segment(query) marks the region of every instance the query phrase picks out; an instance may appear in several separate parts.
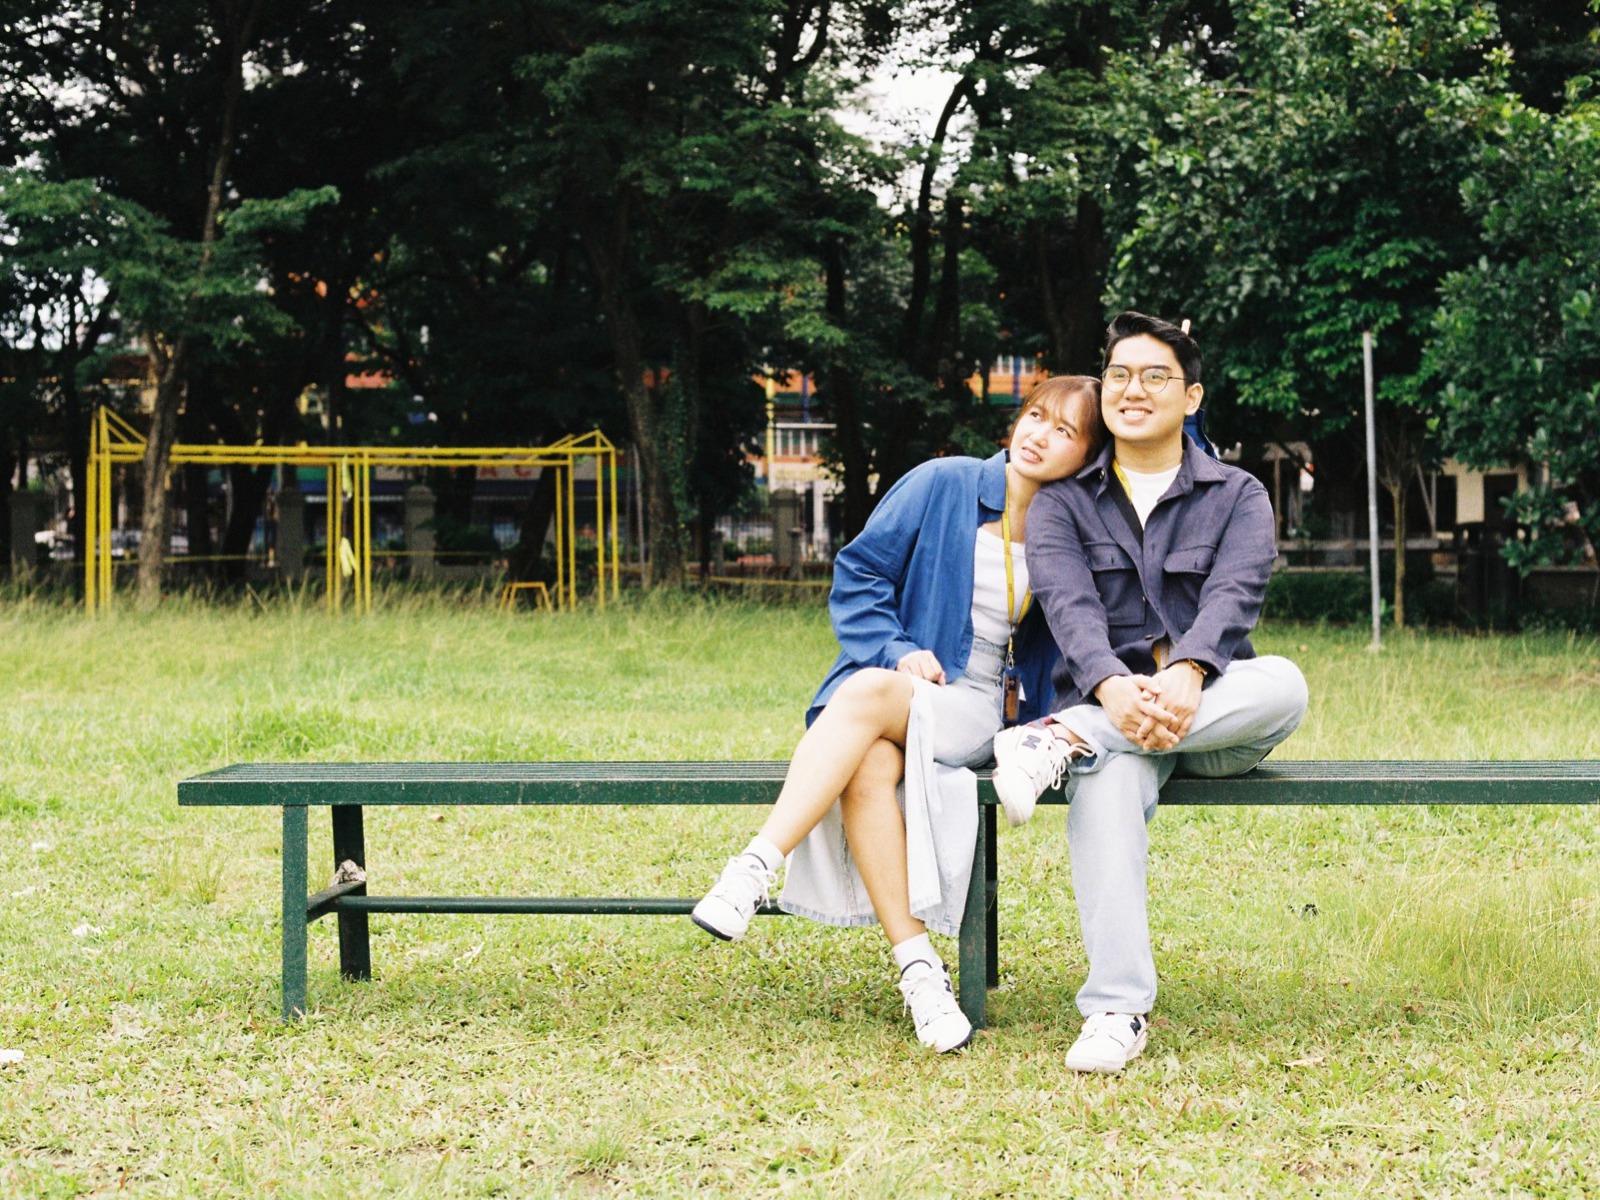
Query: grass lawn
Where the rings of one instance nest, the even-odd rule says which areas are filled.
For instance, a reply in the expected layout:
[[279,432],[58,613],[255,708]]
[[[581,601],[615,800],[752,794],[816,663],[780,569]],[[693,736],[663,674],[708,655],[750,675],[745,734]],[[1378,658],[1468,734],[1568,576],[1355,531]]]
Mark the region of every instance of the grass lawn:
[[[0,1195],[249,1197],[698,1195],[1593,1196],[1600,1193],[1600,810],[1167,810],[1152,827],[1152,916],[1162,991],[1147,1053],[1122,1078],[1076,1077],[1062,1063],[1079,1023],[1071,1000],[1084,971],[1059,808],[1002,837],[1002,985],[990,998],[991,1026],[965,1054],[935,1059],[915,1044],[881,934],[767,920],[738,946],[717,945],[682,918],[373,917],[374,982],[340,981],[333,921],[311,928],[310,1018],[293,1028],[278,1022],[279,821],[276,811],[178,810],[179,777],[243,759],[785,758],[833,647],[823,608],[639,600],[607,613],[499,615],[482,605],[390,601],[365,620],[301,610],[187,606],[89,623],[76,611],[23,601],[0,609],[0,1047],[25,1054],[0,1070]],[[1362,630],[1269,627],[1257,646],[1298,659],[1311,683],[1312,711],[1281,757],[1595,758],[1600,755],[1600,642],[1564,637],[1397,636],[1372,656]],[[367,846],[375,891],[416,893],[697,895],[758,822],[758,811],[443,811],[372,811]],[[331,869],[327,817],[313,812],[313,874]]]

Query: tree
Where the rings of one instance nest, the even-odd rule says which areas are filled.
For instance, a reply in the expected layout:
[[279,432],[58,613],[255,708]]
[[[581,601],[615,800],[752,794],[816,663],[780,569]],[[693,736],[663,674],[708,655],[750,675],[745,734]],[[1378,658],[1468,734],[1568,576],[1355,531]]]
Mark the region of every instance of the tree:
[[59,344],[57,389],[87,429],[77,386],[114,308],[129,331],[148,347],[160,386],[176,389],[168,411],[161,410],[159,391],[145,458],[144,521],[141,527],[141,602],[159,599],[161,554],[147,539],[167,537],[165,480],[186,363],[191,355],[225,354],[266,332],[284,332],[293,325],[263,290],[259,244],[274,231],[295,226],[310,208],[335,198],[330,190],[296,193],[275,201],[245,201],[229,212],[212,242],[191,242],[171,235],[160,220],[136,203],[108,194],[88,179],[53,182],[24,172],[0,175],[0,211],[13,244],[14,268],[35,282],[39,298],[34,308],[41,343],[50,304],[64,305],[54,335]]
[[1113,304],[1190,317],[1206,344],[1226,350],[1207,370],[1208,397],[1235,428],[1276,418],[1281,431],[1332,446],[1360,430],[1363,330],[1376,332],[1383,476],[1395,502],[1396,622],[1404,623],[1405,494],[1416,468],[1433,458],[1442,387],[1423,366],[1441,279],[1477,254],[1478,234],[1460,194],[1489,115],[1507,101],[1492,9],[1471,0],[1334,0],[1317,6],[1262,0],[1233,6],[1238,26],[1236,62],[1216,80],[1191,70],[1180,52],[1124,56],[1116,66],[1117,98],[1104,116],[1126,159],[1127,187],[1111,196],[1116,252],[1107,291]]
[[[310,207],[332,200],[333,192],[289,188],[280,200],[241,197],[232,171],[247,87],[247,66],[266,68],[251,56],[268,22],[282,15],[270,0],[205,0],[159,5],[113,0],[63,5],[15,0],[0,36],[0,64],[17,102],[2,130],[11,161],[34,164],[65,205],[77,198],[104,211],[115,226],[113,241],[102,248],[97,273],[115,292],[128,335],[139,338],[150,358],[155,394],[146,458],[139,580],[141,603],[158,600],[168,524],[165,478],[178,418],[196,372],[270,328],[289,328],[266,293],[261,241],[300,222]],[[197,407],[206,393],[194,388]]]
[[[0,495],[9,492],[13,472],[26,463],[28,438],[39,434],[63,448],[76,497],[86,495],[89,429],[93,406],[109,400],[93,379],[100,343],[115,327],[114,299],[96,270],[101,262],[99,248],[115,238],[115,217],[87,202],[94,189],[89,185],[56,190],[27,172],[0,172],[0,245],[4,246],[4,266],[0,276],[0,321],[9,350],[0,381]],[[85,513],[80,503],[73,512],[72,531],[76,547],[84,546]]]
[[1486,250],[1480,260],[1447,276],[1430,363],[1437,377],[1448,381],[1444,441],[1462,461],[1482,469],[1526,461],[1538,467],[1531,489],[1513,498],[1510,512],[1524,531],[1522,539],[1508,541],[1503,553],[1517,568],[1579,560],[1600,543],[1600,248],[1600,110],[1585,79],[1571,85],[1567,110],[1552,116],[1525,105],[1509,105],[1465,190],[1469,212],[1480,222]]

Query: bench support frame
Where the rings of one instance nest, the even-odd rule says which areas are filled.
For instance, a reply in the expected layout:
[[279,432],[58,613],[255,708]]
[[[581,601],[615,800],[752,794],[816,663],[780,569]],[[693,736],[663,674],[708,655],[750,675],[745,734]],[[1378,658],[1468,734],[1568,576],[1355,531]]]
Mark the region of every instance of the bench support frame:
[[[337,915],[341,976],[352,981],[372,979],[369,913],[422,913],[645,914],[668,915],[688,914],[697,901],[687,898],[402,897],[369,895],[365,881],[337,884],[308,895],[308,811],[305,805],[283,806],[282,933],[282,1009],[284,1023],[303,1018],[307,1010],[308,925],[326,915]],[[980,806],[980,821],[971,882],[960,928],[957,988],[961,1008],[976,1029],[986,1027],[987,989],[998,984],[996,807]],[[365,869],[363,808],[358,804],[331,804],[334,870],[347,861]],[[761,910],[763,915],[787,915],[775,907]]]

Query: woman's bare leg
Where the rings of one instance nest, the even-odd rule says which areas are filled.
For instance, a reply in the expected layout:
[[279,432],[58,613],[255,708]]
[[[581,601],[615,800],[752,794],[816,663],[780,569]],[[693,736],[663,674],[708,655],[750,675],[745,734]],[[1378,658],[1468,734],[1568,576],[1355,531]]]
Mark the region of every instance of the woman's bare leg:
[[[871,667],[855,673],[840,686],[795,748],[782,790],[759,834],[787,856],[813,829],[856,776],[876,744],[887,741],[894,750],[904,745],[913,689],[910,675]],[[904,837],[902,825],[900,860],[904,872]],[[895,807],[891,787],[890,806]]]
[[922,1044],[942,1053],[961,1048],[971,1040],[972,1026],[956,1001],[949,974],[928,937],[925,924],[910,913],[905,822],[896,799],[896,788],[904,772],[905,753],[898,744],[882,738],[869,749],[841,796],[841,815],[849,848],[900,970],[899,987]]
[[850,851],[891,947],[927,932],[924,923],[912,916],[909,905],[907,847],[904,821],[895,793],[904,772],[904,754],[899,745],[882,738],[871,746],[857,771],[841,795],[841,816]]

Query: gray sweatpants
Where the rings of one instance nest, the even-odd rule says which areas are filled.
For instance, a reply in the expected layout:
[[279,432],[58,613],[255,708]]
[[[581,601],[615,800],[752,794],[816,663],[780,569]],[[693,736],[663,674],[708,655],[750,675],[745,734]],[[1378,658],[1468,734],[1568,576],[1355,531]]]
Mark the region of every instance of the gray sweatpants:
[[1307,686],[1299,669],[1285,657],[1265,656],[1234,662],[1204,691],[1192,728],[1175,751],[1147,752],[1130,743],[1098,705],[1080,705],[1055,714],[1055,719],[1089,743],[1095,754],[1073,766],[1074,788],[1068,815],[1069,856],[1090,974],[1076,997],[1080,1012],[1149,1013],[1156,999],[1157,981],[1147,918],[1147,825],[1156,813],[1160,788],[1173,773],[1223,778],[1248,772],[1299,726],[1307,704]]

